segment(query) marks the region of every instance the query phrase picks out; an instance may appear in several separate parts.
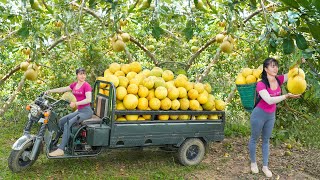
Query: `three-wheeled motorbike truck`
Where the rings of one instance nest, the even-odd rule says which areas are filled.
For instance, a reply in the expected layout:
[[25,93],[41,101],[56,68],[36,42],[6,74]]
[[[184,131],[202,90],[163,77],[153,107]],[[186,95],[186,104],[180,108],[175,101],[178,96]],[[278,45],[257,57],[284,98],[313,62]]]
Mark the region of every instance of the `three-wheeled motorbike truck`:
[[[99,154],[102,149],[138,148],[151,147],[159,147],[160,149],[176,151],[179,162],[184,165],[195,165],[201,162],[205,154],[208,143],[220,141],[224,139],[225,111],[190,111],[174,110],[163,111],[117,110],[115,109],[116,101],[116,91],[115,87],[112,83],[103,81],[96,81],[94,85],[92,101],[91,105],[94,111],[94,115],[89,119],[72,126],[70,134],[69,142],[65,150],[64,156],[58,157],[51,157],[47,155],[56,147],[56,143],[60,138],[55,136],[59,130],[58,123],[60,116],[57,112],[58,107],[66,107],[69,103],[62,99],[57,100],[43,93],[31,104],[27,106],[29,111],[27,124],[25,126],[23,135],[13,144],[11,153],[8,159],[9,168],[14,172],[18,172],[24,170],[32,165],[37,159],[42,149],[48,159],[66,158],[75,158],[95,156]],[[131,115],[129,114],[142,115],[151,115],[151,119],[142,121],[116,121],[116,116]],[[158,120],[157,115],[187,115],[191,118],[187,120]],[[219,118],[214,120],[198,120],[194,118],[196,115],[218,115]],[[108,84],[109,96],[99,93],[100,82]],[[39,123],[39,129],[36,135],[31,134],[32,125]]]

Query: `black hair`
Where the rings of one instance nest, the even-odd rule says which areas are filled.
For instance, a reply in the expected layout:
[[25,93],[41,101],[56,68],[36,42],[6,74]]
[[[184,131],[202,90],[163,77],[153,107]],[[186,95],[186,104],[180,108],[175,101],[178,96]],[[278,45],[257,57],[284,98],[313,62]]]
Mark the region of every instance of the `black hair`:
[[267,86],[268,87],[270,88],[270,84],[268,78],[267,79],[267,74],[265,70],[265,68],[266,68],[273,63],[277,66],[278,66],[278,61],[276,59],[268,57],[268,58],[265,59],[263,63],[263,71],[261,77],[262,80]]
[[79,68],[77,69],[76,70],[76,75],[81,72],[85,73],[87,71],[83,68]]

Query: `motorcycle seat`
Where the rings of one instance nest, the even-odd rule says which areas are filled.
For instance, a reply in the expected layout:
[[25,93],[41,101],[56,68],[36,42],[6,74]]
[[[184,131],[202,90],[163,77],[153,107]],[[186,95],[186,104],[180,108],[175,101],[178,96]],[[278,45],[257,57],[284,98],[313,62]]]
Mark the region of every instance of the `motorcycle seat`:
[[101,123],[102,119],[99,117],[95,115],[92,116],[92,117],[81,122],[81,124],[85,125],[92,124],[97,124]]
[[108,98],[107,96],[97,95],[96,100],[96,106],[94,108],[94,115],[90,118],[81,122],[82,125],[95,124],[97,124],[101,123],[102,119],[106,116],[108,109]]

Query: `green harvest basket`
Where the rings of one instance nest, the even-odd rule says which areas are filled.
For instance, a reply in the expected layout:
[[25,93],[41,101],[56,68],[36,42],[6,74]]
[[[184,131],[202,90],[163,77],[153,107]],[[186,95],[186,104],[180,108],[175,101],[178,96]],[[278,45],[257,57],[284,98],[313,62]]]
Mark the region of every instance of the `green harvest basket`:
[[258,83],[253,83],[249,84],[237,85],[237,89],[240,95],[242,106],[243,104],[244,109],[245,109],[250,112],[253,110],[255,104],[256,92],[256,84]]

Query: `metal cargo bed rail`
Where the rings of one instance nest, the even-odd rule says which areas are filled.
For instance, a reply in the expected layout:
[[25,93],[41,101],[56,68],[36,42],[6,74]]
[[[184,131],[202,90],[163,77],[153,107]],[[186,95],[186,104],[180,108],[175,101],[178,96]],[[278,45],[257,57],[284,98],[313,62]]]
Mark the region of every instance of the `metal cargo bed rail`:
[[[147,111],[139,110],[115,110],[114,112],[116,116],[127,115],[151,115],[151,119],[149,120],[138,121],[141,122],[159,121],[162,122],[171,122],[198,121],[196,122],[205,121],[220,121],[225,122],[225,111],[198,111],[172,110],[165,111],[161,110],[156,111],[154,110],[145,110]],[[179,120],[181,119],[173,120],[160,120],[156,119],[157,114],[158,115],[189,115],[190,117],[189,119],[185,120]],[[201,115],[218,115],[218,119],[202,119],[204,120],[195,119],[194,117]],[[127,120],[129,121],[115,121],[118,123],[122,123],[135,122],[137,121],[133,121]]]

